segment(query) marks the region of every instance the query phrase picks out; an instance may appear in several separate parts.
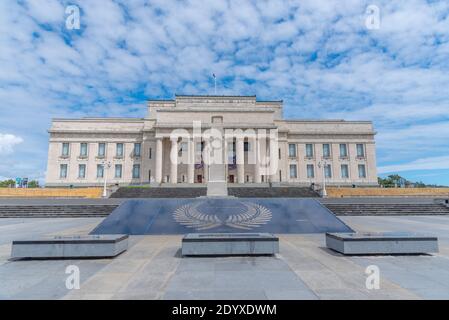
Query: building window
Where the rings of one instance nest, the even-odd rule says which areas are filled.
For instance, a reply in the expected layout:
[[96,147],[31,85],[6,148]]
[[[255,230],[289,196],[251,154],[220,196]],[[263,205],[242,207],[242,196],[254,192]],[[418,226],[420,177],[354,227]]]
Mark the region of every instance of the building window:
[[68,157],[69,155],[69,143],[63,143],[62,146],[62,151],[61,155],[64,157]]
[[99,143],[98,146],[98,157],[104,157],[105,155],[106,148],[106,144],[104,143]]
[[124,151],[124,147],[123,143],[117,143],[116,146],[116,157],[120,158],[123,157]]
[[61,164],[60,167],[60,178],[63,179],[67,178],[67,171],[68,165],[66,164]]
[[86,165],[84,164],[80,164],[79,167],[79,172],[78,177],[82,179],[84,179],[86,176]]
[[342,166],[341,164],[341,177],[344,178],[349,178],[349,169],[347,164],[343,164]]
[[361,158],[365,157],[365,153],[364,146],[363,144],[358,144],[356,145],[357,153],[357,157]]
[[347,148],[347,144],[340,144],[340,158],[346,158],[348,157]]
[[323,157],[326,158],[330,158],[331,156],[330,144],[323,144]]
[[188,143],[186,142],[181,142],[180,145],[178,152],[178,157],[182,157],[184,155],[182,154],[187,154],[188,148]]
[[87,143],[81,143],[80,146],[80,157],[87,157]]
[[358,167],[359,178],[366,178],[366,168],[364,164],[359,164]]
[[97,178],[104,178],[104,165],[100,164],[98,164],[97,167]]
[[279,147],[278,152],[278,157],[280,161],[281,158],[281,150]]
[[325,178],[332,178],[332,171],[331,166],[330,164],[326,164],[324,167]]
[[297,178],[297,165],[295,164],[290,164],[290,178]]
[[312,164],[308,164],[307,167],[307,178],[314,178],[314,165]]
[[294,144],[289,144],[289,157],[296,158],[296,145]]
[[120,164],[116,164],[115,167],[115,178],[121,178],[122,176],[122,165]]
[[134,149],[133,154],[135,157],[140,157],[141,155],[141,143],[135,143],[134,145]]
[[149,181],[152,182],[152,173],[150,169],[149,171],[149,175],[148,178],[149,176]]
[[152,159],[152,148],[149,148],[149,159]]
[[135,179],[139,179],[140,177],[140,164],[134,164],[133,167],[132,178]]
[[306,144],[306,157],[311,158],[313,158],[314,154],[313,145],[311,144]]
[[244,152],[248,152],[252,150],[250,149],[251,147],[250,142],[244,142]]

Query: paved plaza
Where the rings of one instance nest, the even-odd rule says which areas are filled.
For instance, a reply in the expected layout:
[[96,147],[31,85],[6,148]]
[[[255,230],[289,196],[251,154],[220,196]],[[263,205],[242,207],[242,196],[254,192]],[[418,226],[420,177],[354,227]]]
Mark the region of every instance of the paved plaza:
[[[183,258],[180,254],[181,236],[152,235],[144,236],[131,236],[129,250],[114,259],[9,261],[12,240],[31,236],[52,235],[86,234],[101,222],[103,218],[29,219],[0,219],[0,299],[435,299],[449,299],[449,216],[408,216],[404,217],[343,217],[343,221],[356,231],[407,231],[433,234],[439,237],[440,253],[433,255],[387,256],[368,256],[346,257],[325,248],[324,234],[302,235],[280,235],[280,254],[270,257]],[[368,265],[378,265],[381,277],[379,290],[368,290],[365,285],[366,277],[365,270]],[[65,272],[68,265],[79,266],[81,286],[79,290],[67,290],[65,284],[67,276]]]

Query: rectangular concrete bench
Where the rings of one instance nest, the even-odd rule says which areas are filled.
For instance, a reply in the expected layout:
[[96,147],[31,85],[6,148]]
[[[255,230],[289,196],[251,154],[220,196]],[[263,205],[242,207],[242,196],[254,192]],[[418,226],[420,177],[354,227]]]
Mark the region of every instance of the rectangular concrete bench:
[[385,233],[326,233],[326,246],[331,249],[344,254],[349,255],[378,254],[413,254],[434,253],[438,252],[438,241],[437,237],[420,235],[412,233],[407,233],[387,232]]
[[121,235],[96,235],[74,236],[65,236],[43,237],[35,239],[21,240],[16,240],[12,242],[12,247],[11,258],[15,259],[26,258],[34,258],[38,259],[51,258],[91,258],[114,257],[128,249],[128,235]]
[[205,256],[210,255],[214,256],[221,255],[272,255],[279,252],[279,239],[272,234],[264,233],[207,233],[203,234],[186,234],[182,240],[182,255],[189,256]]

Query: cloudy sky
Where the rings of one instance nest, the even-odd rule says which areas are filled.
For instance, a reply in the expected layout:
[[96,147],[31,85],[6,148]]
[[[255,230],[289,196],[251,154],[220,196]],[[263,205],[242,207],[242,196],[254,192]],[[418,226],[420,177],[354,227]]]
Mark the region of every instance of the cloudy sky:
[[[374,121],[377,137],[378,166],[380,174],[398,173],[412,180],[449,185],[449,1],[400,0],[388,1],[339,0],[265,1],[74,0],[1,0],[0,5],[0,179],[19,176],[45,180],[48,140],[47,130],[53,117],[114,116],[141,117],[145,116],[145,101],[149,98],[173,98],[174,94],[213,94],[213,72],[218,76],[218,94],[256,95],[261,99],[284,99],[286,118],[324,118]],[[80,7],[80,29],[69,30],[66,26],[68,4]],[[376,5],[380,11],[379,29],[366,28],[368,5]]]

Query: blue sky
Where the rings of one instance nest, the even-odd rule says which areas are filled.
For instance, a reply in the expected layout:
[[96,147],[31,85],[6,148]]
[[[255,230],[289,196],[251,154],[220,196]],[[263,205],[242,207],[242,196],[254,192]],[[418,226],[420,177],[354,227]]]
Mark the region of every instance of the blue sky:
[[[173,98],[174,94],[213,94],[213,72],[218,76],[218,94],[257,95],[259,99],[283,99],[287,118],[322,118],[356,120],[372,120],[378,133],[376,137],[379,174],[398,173],[412,180],[449,185],[449,2],[416,0],[374,1],[351,0],[255,1],[79,0],[9,0],[0,2],[0,179],[19,176],[43,181],[45,177],[48,140],[47,130],[53,117],[114,116],[141,117],[145,115],[145,101],[150,98]],[[66,30],[65,7],[75,4],[81,9],[81,30]],[[380,29],[368,30],[365,25],[367,7],[372,4],[380,8]]]

